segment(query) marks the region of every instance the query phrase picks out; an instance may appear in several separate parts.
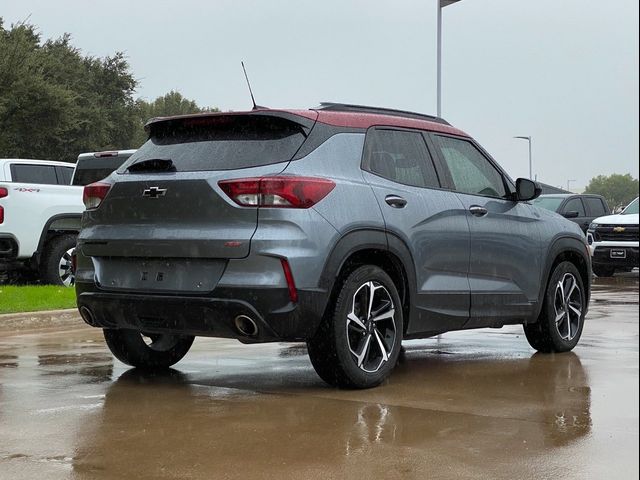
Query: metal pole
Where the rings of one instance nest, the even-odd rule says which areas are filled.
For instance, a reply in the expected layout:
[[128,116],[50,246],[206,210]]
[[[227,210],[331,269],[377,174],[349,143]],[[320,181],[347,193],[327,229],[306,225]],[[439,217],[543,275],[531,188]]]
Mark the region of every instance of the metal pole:
[[442,54],[441,50],[442,46],[442,6],[440,0],[436,0],[438,4],[437,15],[437,116],[441,118],[441,87],[442,75],[441,68]]
[[532,168],[532,152],[531,137],[528,138],[529,146],[529,179],[532,180],[533,180]]
[[532,137],[530,136],[516,136],[512,138],[518,139],[527,140],[529,145],[529,179],[533,181],[532,164],[532,148],[531,144],[532,142]]

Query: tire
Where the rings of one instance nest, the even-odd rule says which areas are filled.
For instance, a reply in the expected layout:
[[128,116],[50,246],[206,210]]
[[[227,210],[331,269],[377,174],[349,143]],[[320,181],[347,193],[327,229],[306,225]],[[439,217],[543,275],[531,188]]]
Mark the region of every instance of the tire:
[[[360,267],[353,272],[342,282],[335,302],[328,307],[326,315],[316,333],[307,343],[310,360],[319,376],[327,383],[342,388],[370,388],[378,385],[388,377],[396,364],[400,353],[403,329],[402,303],[392,279],[380,267],[368,265]],[[373,290],[373,301],[371,307],[369,301]],[[378,321],[372,320],[377,313]]]
[[[194,340],[194,336],[177,336],[165,334],[154,334],[144,335],[138,331],[126,329],[104,329],[103,334],[108,347],[116,358],[127,365],[144,369],[166,369],[178,362],[187,354]],[[148,345],[145,341],[145,338],[151,341]]]
[[543,307],[537,322],[532,324],[524,324],[525,335],[531,347],[543,353],[564,352],[570,351],[577,345],[582,333],[586,308],[585,289],[580,275],[575,265],[569,262],[563,262],[556,266],[551,275],[545,294]]
[[611,267],[595,266],[593,266],[592,269],[594,274],[598,276],[599,277],[610,277],[614,275],[615,271],[615,269]]
[[75,277],[71,271],[71,253],[75,247],[77,238],[75,234],[68,234],[54,237],[46,244],[44,251],[40,267],[40,278],[42,283],[71,287],[75,284]]

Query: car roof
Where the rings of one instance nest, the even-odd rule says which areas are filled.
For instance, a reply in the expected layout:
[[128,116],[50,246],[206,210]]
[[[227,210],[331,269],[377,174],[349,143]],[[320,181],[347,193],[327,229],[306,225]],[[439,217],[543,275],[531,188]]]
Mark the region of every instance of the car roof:
[[280,114],[300,116],[310,120],[337,127],[364,129],[374,126],[391,126],[403,128],[411,128],[449,134],[466,137],[471,137],[461,130],[457,129],[441,118],[412,112],[374,107],[345,104],[325,103],[316,108],[308,109],[272,109],[261,107],[249,111],[227,112],[211,112],[165,117],[152,118],[147,122],[146,127],[167,121],[184,118],[188,119],[212,117],[230,115],[258,115],[263,114],[276,115]]
[[559,198],[580,197],[589,197],[604,198],[600,195],[594,194],[585,194],[569,193],[567,194],[544,194],[539,196],[538,198]]
[[5,163],[14,163],[18,162],[23,164],[40,165],[58,166],[74,168],[74,164],[72,163],[59,161],[47,160],[28,159],[10,158],[6,158],[4,159],[0,159],[0,162]]

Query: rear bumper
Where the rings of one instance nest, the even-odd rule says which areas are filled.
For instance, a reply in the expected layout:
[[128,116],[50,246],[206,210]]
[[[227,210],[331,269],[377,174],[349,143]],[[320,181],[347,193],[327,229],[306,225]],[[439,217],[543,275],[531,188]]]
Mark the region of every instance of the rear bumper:
[[[597,245],[593,251],[592,264],[595,266],[601,266],[625,268],[635,267],[639,267],[639,250],[638,246],[601,246]],[[623,250],[627,253],[625,258],[611,258],[611,250]]]
[[[206,296],[182,296],[145,293],[119,293],[103,291],[91,284],[76,283],[77,302],[86,324],[101,328],[131,329],[152,333],[166,333],[186,335],[234,338],[244,343],[254,343],[276,341],[302,341],[312,337],[321,321],[327,294],[323,292],[298,291],[299,301],[292,304],[287,288],[236,288],[218,287]],[[238,315],[244,315],[252,319],[258,327],[256,334],[251,336],[243,334],[236,328],[234,321]]]

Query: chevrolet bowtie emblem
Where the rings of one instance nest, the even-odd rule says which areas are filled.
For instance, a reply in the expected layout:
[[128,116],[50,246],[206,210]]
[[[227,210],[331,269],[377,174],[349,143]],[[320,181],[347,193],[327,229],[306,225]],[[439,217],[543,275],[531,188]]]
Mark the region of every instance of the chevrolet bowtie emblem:
[[612,230],[616,233],[621,233],[625,231],[625,227],[616,227]]
[[165,196],[167,189],[160,188],[153,186],[155,187],[151,187],[144,190],[142,195],[143,197],[152,198],[157,198]]

